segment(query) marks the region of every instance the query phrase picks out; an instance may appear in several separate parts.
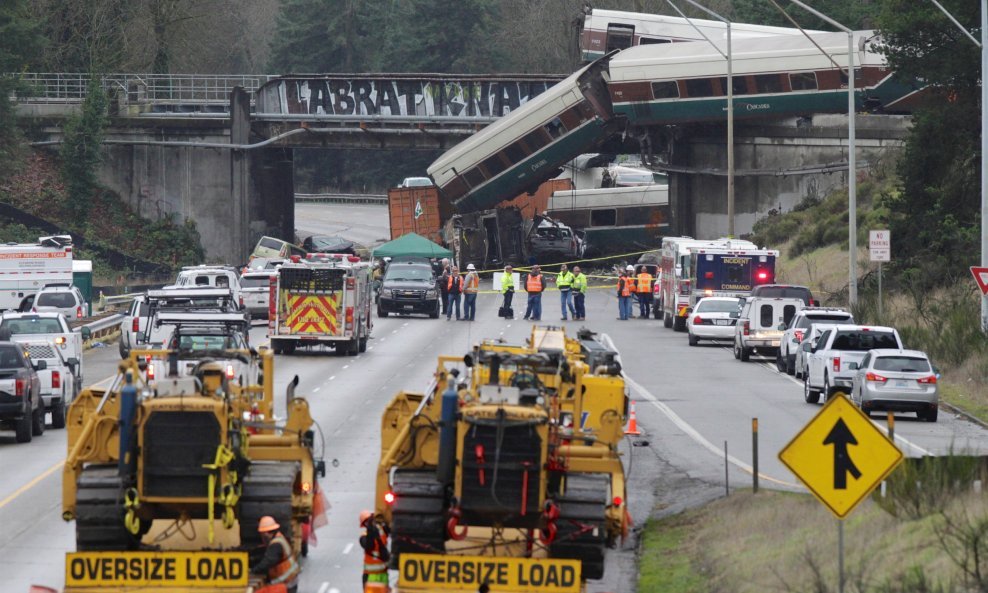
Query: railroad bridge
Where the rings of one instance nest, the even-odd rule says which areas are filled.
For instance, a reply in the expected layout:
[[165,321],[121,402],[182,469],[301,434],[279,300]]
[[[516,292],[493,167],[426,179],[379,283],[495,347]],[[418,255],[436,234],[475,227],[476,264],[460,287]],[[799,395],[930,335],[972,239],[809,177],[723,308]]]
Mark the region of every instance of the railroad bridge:
[[[531,99],[563,78],[556,75],[355,74],[270,76],[256,75],[221,76],[113,74],[101,77],[102,88],[109,94],[111,122],[106,132],[106,156],[99,178],[145,217],[171,216],[196,220],[209,260],[243,262],[260,235],[294,236],[293,148],[391,149],[442,151]],[[846,118],[827,116],[798,127],[786,123],[748,124],[735,130],[739,175],[737,183],[738,232],[745,232],[761,212],[794,206],[803,196],[845,183],[838,163],[846,158]],[[677,232],[703,236],[725,232],[726,208],[716,196],[725,195],[723,134],[708,124],[681,128],[663,149],[669,156],[672,206]],[[19,115],[30,120],[39,146],[59,144],[65,117],[79,110],[89,85],[88,76],[75,74],[22,74],[31,91],[17,97]],[[873,125],[863,125],[860,116],[858,138],[862,160],[901,144],[907,125],[902,119],[871,118]]]

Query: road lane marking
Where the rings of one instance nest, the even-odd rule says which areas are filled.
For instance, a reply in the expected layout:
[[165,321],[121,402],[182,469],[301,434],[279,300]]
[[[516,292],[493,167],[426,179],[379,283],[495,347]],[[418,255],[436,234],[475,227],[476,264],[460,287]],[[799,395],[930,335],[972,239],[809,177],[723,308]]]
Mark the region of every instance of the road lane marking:
[[345,365],[341,368],[345,369],[349,368],[349,364]]
[[319,391],[321,387],[317,387],[313,389],[313,393],[314,393]]
[[343,551],[343,554],[349,554],[351,551],[354,545],[353,543],[348,543],[345,547]]
[[329,378],[330,381],[334,380],[337,377],[334,375]]
[[369,345],[368,350],[373,350],[374,348],[374,346],[370,346]]
[[323,582],[320,587],[318,591],[318,593],[326,593],[329,588],[329,582]]
[[2,500],[0,503],[0,508],[2,508],[52,474],[59,469],[63,467],[65,461],[60,461],[41,474],[36,477],[26,484],[22,486]]

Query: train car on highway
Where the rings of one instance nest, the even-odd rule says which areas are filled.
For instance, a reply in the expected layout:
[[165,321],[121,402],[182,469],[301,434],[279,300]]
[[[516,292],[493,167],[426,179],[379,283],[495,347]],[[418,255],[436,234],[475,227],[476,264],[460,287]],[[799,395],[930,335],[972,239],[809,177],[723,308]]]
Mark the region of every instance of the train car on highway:
[[668,184],[654,184],[650,185],[557,191],[551,195],[547,215],[584,233],[588,252],[596,255],[605,252],[627,250],[638,250],[655,246],[668,231],[670,222]]
[[546,179],[554,176],[559,168],[597,142],[607,139],[618,128],[613,125],[613,112],[604,74],[610,56],[605,56],[570,76],[447,151],[428,168],[428,172],[445,198],[458,212],[468,212],[493,208],[498,203],[529,190],[533,191]]
[[[726,24],[720,21],[699,19],[687,19],[675,16],[597,9],[593,9],[584,17],[580,38],[580,49],[584,60],[588,62],[597,59],[610,52],[640,45],[661,44],[678,42],[701,41],[705,42],[704,37],[719,41],[726,39]],[[803,35],[798,28],[767,26],[744,23],[731,23],[732,41],[757,37]],[[810,33],[818,33],[822,31],[804,30]]]

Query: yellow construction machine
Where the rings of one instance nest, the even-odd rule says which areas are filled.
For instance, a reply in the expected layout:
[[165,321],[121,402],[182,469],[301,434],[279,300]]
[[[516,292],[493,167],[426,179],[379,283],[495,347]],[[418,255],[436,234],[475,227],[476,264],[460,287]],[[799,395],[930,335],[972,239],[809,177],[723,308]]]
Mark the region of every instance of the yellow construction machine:
[[[230,350],[200,361],[187,373],[179,373],[178,351],[165,350],[132,351],[109,386],[95,386],[81,392],[68,410],[68,452],[63,471],[63,519],[75,522],[77,551],[66,556],[66,591],[185,591],[207,586],[212,591],[247,592],[249,583],[249,555],[261,551],[257,526],[262,515],[274,516],[297,555],[306,552],[306,538],[318,506],[317,475],[325,475],[325,464],[313,453],[313,422],[306,399],[294,395],[297,377],[288,386],[285,403],[286,421],[274,423],[273,354],[266,348],[259,353],[252,350]],[[257,384],[240,385],[230,372],[229,359],[256,367]]]
[[617,356],[585,329],[573,340],[561,328],[535,327],[526,345],[510,345],[495,341],[483,341],[464,357],[439,356],[435,382],[426,393],[399,392],[383,414],[381,456],[376,485],[375,518],[390,532],[393,566],[399,569],[399,590],[458,588],[474,591],[485,582],[495,591],[579,591],[583,580],[603,577],[605,549],[627,534],[629,526],[623,465],[617,448],[623,435],[628,399]]

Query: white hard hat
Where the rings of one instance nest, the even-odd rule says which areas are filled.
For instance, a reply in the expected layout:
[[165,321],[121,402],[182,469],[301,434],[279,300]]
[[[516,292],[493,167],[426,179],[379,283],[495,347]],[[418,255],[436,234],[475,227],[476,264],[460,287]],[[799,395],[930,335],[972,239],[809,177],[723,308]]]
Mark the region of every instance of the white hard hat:
[[626,270],[629,271],[634,271],[634,266],[632,265],[627,265]]
[[475,270],[475,268],[474,264],[470,263],[472,264],[468,264],[467,269],[468,270]]

